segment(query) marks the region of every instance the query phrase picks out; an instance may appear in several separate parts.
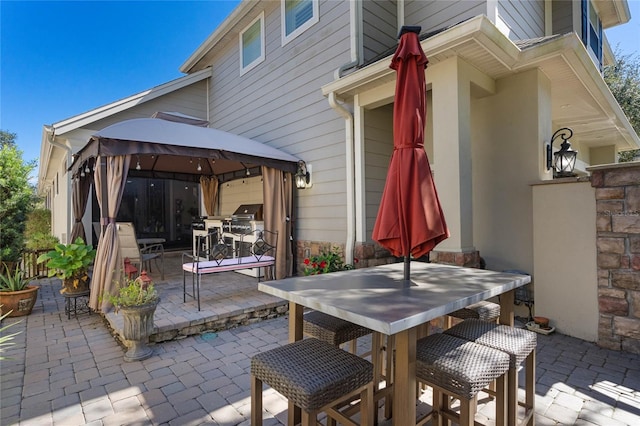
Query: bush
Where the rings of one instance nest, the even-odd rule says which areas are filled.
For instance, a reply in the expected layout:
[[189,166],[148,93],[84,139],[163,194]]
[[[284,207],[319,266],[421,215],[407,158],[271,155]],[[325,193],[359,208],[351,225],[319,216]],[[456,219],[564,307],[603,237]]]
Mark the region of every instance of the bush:
[[54,248],[57,243],[59,243],[59,239],[51,234],[51,214],[50,210],[42,208],[36,208],[28,214],[25,229],[26,248],[33,251],[44,250],[50,250]]
[[314,275],[339,271],[354,269],[354,266],[349,264],[344,264],[342,253],[338,247],[334,247],[328,252],[322,252],[318,255],[313,256],[304,259],[305,268],[304,273],[306,275]]
[[24,232],[27,213],[32,209],[35,201],[35,190],[29,183],[29,175],[35,167],[35,162],[25,162],[22,158],[22,153],[14,143],[15,135],[4,131],[0,131],[3,142],[0,147],[0,260],[4,262],[19,262],[24,248]]

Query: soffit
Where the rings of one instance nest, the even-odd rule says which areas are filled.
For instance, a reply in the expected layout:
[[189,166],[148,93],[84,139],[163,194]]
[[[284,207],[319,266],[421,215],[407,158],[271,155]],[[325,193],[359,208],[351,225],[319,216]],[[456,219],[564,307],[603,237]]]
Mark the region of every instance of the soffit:
[[[572,127],[582,146],[592,147],[616,144],[620,150],[639,148],[640,141],[607,86],[583,45],[574,33],[542,39],[529,43],[522,43],[526,47],[522,50],[506,37],[485,16],[479,16],[421,42],[431,65],[457,56],[491,78],[497,80],[530,69],[539,69],[549,78],[551,85],[552,119],[555,125]],[[342,100],[350,99],[355,95],[395,81],[395,72],[389,68],[390,56],[322,87],[323,95],[333,92]]]

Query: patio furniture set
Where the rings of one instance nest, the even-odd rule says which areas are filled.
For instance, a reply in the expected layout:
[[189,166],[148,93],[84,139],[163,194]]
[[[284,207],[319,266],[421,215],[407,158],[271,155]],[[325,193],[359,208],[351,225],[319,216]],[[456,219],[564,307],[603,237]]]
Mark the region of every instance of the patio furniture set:
[[[320,411],[327,415],[327,424],[357,424],[350,418],[359,412],[359,424],[371,425],[377,422],[378,401],[384,398],[385,414],[396,426],[421,425],[433,418],[437,425],[453,420],[462,425],[473,425],[478,393],[483,390],[496,399],[496,421],[498,425],[533,425],[536,333],[513,327],[514,290],[530,282],[529,276],[426,263],[415,263],[410,281],[403,278],[402,263],[315,276],[299,277],[260,283],[259,290],[289,300],[289,344],[254,356],[251,367],[252,399],[252,425],[262,424],[262,383],[266,383],[289,400],[288,424],[314,425]],[[485,300],[500,295],[499,323],[474,318],[465,320],[443,332],[424,336],[421,331],[431,320],[464,309],[476,308],[485,313],[496,308]],[[339,348],[341,344],[373,332],[371,354],[368,360]],[[418,420],[415,405],[420,383],[433,389],[432,411]],[[523,403],[518,401],[518,367],[525,362],[525,397]],[[451,408],[454,399],[460,400],[459,411]]]

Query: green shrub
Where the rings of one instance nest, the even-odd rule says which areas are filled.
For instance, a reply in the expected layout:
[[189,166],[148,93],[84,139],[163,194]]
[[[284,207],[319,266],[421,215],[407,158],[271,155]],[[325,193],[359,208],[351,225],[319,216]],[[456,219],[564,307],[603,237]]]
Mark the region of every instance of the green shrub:
[[40,263],[46,262],[46,265],[49,270],[48,277],[56,276],[64,280],[84,274],[95,258],[96,250],[90,245],[85,244],[82,238],[78,237],[75,242],[67,245],[63,244],[56,244],[53,250],[43,254],[38,257],[37,262]]
[[342,253],[338,247],[334,247],[328,252],[322,252],[318,255],[313,256],[304,259],[305,268],[304,273],[306,275],[314,275],[339,271],[354,269],[354,265],[346,264],[344,262]]
[[25,229],[26,248],[29,250],[51,250],[59,243],[59,239],[51,234],[51,214],[50,210],[42,208],[36,208],[28,214]]

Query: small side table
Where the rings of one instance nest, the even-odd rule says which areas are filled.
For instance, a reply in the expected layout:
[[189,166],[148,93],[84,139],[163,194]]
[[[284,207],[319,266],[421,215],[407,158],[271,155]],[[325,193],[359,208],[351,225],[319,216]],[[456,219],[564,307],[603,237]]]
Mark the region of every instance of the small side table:
[[[91,314],[91,310],[88,304],[88,297],[91,291],[87,290],[86,291],[71,293],[63,293],[65,300],[65,312],[69,320],[72,312],[76,317],[78,313],[87,313]],[[82,298],[80,302],[80,306],[78,306],[78,298]]]

